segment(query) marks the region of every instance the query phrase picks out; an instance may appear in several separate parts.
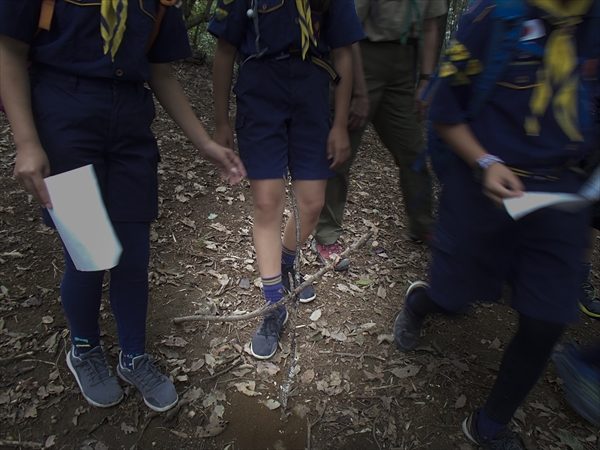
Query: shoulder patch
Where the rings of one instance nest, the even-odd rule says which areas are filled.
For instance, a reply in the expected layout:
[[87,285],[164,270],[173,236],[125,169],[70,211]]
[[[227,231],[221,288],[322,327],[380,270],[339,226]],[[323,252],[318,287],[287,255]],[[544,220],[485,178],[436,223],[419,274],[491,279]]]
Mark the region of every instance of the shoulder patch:
[[216,8],[215,12],[214,14],[217,21],[222,21],[228,16],[229,12],[221,8]]
[[236,0],[223,0],[223,4],[226,5],[228,5],[234,2]]

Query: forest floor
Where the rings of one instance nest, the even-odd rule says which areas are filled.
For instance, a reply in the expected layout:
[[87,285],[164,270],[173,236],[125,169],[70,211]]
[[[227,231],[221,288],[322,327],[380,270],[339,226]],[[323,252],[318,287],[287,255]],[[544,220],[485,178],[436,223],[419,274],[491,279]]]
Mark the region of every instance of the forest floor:
[[[427,319],[418,349],[406,355],[393,345],[392,326],[410,282],[427,277],[429,249],[404,238],[406,220],[395,164],[372,130],[367,130],[352,176],[342,244],[347,247],[373,232],[366,244],[352,252],[349,272],[328,272],[315,283],[317,300],[292,309],[275,357],[263,363],[248,354],[248,343],[261,318],[234,322],[191,321],[176,325],[173,318],[197,314],[242,314],[263,306],[258,269],[252,243],[252,201],[247,180],[234,188],[223,183],[212,166],[204,161],[159,107],[154,130],[160,142],[160,216],[153,225],[151,237],[150,302],[147,324],[148,351],[156,357],[158,367],[172,378],[181,398],[178,407],[162,415],[148,410],[137,391],[126,388],[126,398],[116,407],[101,410],[87,405],[65,363],[70,333],[61,308],[59,286],[63,267],[61,245],[56,231],[43,226],[38,209],[13,177],[14,147],[6,118],[0,115],[0,392],[0,448],[113,449],[305,449],[473,449],[461,433],[460,422],[484,401],[495,377],[501,355],[516,328],[517,314],[504,304],[474,306],[459,317]],[[599,449],[600,431],[578,416],[567,404],[552,364],[517,413],[513,425],[521,430],[528,450]],[[197,114],[212,133],[212,91],[208,66],[186,62],[174,66]],[[116,364],[118,345],[108,299],[101,312],[102,339],[111,364]],[[600,335],[600,323],[582,315],[580,322],[569,329],[564,339],[585,343]],[[322,268],[307,244],[302,250],[301,271],[309,276]],[[597,244],[592,278],[600,288],[600,264]],[[290,202],[285,214],[293,213]]]

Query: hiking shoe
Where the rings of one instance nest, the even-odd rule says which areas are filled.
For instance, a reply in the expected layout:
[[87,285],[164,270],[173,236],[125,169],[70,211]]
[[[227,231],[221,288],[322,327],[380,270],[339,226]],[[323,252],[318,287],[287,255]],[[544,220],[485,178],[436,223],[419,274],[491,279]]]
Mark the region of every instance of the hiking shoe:
[[[305,280],[301,274],[299,277],[299,284],[296,283],[295,272],[296,271],[292,268],[286,270],[282,268],[282,283],[284,290],[291,294],[292,290],[290,288],[289,273],[294,281],[294,288],[302,284]],[[316,296],[314,289],[311,285],[307,285],[299,294],[298,299],[300,303],[308,303],[314,300]]]
[[580,298],[579,303],[579,307],[582,312],[588,316],[593,318],[600,319],[600,298],[596,297],[595,299],[594,297],[590,298]]
[[287,321],[288,317],[287,311],[285,307],[281,307],[265,315],[262,322],[255,332],[250,347],[251,354],[258,359],[268,359],[272,357],[276,351],[281,330],[283,326]]
[[121,379],[135,386],[140,392],[146,405],[153,410],[159,412],[164,412],[175,406],[178,400],[178,395],[172,382],[155,367],[153,359],[147,353],[133,358],[133,369],[127,369],[121,365],[122,353],[119,358],[119,363],[117,367],[117,372]]
[[326,266],[331,263],[335,263],[334,268],[335,271],[344,271],[349,269],[349,259],[347,258],[340,259],[340,255],[344,252],[342,246],[337,241],[329,245],[320,244],[314,238],[311,244],[311,248],[317,255],[320,262]]
[[433,242],[434,235],[432,231],[420,232],[409,230],[406,234],[409,239],[418,244],[422,244],[431,245]]
[[598,292],[595,287],[588,278],[585,282],[581,284],[581,290],[579,294],[579,309],[587,316],[593,317],[595,319],[600,319],[600,298],[596,297],[596,295]]
[[576,412],[596,426],[600,428],[600,371],[580,359],[580,350],[573,345],[567,344],[556,350],[552,355],[552,359],[558,374],[564,382],[563,388],[565,392],[567,400]]
[[75,378],[82,394],[87,401],[94,406],[99,407],[110,407],[119,403],[123,397],[123,392],[116,377],[112,372],[108,364],[104,350],[100,345],[93,349],[78,356],[75,355],[72,347],[68,352],[66,358],[67,365]]
[[396,345],[401,351],[406,352],[413,350],[416,346],[420,337],[423,323],[423,319],[417,317],[408,305],[410,296],[421,289],[428,289],[429,285],[423,281],[416,281],[411,284],[407,290],[405,303],[402,309],[395,319],[394,328],[394,336]]
[[483,450],[526,450],[516,442],[519,434],[507,428],[495,435],[493,439],[489,439],[479,435],[476,424],[479,410],[476,410],[462,422],[462,429],[467,439],[476,444]]

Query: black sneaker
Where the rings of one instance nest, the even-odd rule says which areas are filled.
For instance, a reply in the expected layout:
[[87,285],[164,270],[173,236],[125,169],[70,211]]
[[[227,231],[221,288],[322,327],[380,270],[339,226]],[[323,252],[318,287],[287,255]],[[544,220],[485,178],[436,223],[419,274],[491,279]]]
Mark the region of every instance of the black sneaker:
[[423,319],[417,317],[408,305],[410,296],[420,289],[428,289],[429,285],[423,281],[416,281],[411,284],[407,290],[405,303],[402,309],[395,319],[394,328],[394,336],[396,345],[401,351],[406,352],[413,350],[416,346],[420,337],[423,323]]
[[[296,271],[292,268],[286,270],[282,268],[282,283],[283,287],[287,293],[291,293],[289,278],[288,274],[291,274],[291,276],[294,281],[294,287],[298,286],[305,281],[304,277],[301,274],[299,277],[299,284],[296,283],[295,272]],[[312,301],[316,298],[316,294],[312,285],[308,285],[299,293],[298,300],[301,303],[308,303]]]
[[253,336],[250,348],[252,355],[259,359],[270,359],[276,352],[280,334],[283,325],[287,322],[288,314],[285,307],[281,307],[264,315],[263,320]]
[[526,449],[517,443],[518,433],[510,430],[508,428],[500,432],[491,440],[481,436],[478,434],[476,425],[479,412],[479,410],[476,410],[462,422],[462,429],[467,439],[476,444],[483,450],[524,450]]
[[67,365],[75,378],[82,394],[87,401],[94,406],[99,407],[110,407],[119,403],[123,397],[123,392],[116,377],[112,372],[108,364],[104,350],[100,345],[93,349],[76,357],[72,348],[68,351],[66,358]]
[[178,395],[172,382],[155,367],[153,360],[147,353],[133,358],[133,369],[127,369],[121,364],[122,352],[119,358],[119,363],[117,367],[117,373],[123,380],[135,386],[140,392],[147,406],[158,412],[164,412],[175,406],[178,400]]

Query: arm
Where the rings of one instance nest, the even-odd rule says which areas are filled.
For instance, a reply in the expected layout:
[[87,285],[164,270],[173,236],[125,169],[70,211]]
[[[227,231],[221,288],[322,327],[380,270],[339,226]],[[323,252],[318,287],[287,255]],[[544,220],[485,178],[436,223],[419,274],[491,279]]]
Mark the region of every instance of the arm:
[[231,184],[237,184],[245,175],[245,170],[241,162],[231,149],[220,146],[210,139],[204,128],[195,115],[179,83],[174,76],[170,64],[151,64],[151,70],[152,76],[148,84],[165,110],[191,141],[195,147],[199,149],[203,156],[217,166],[220,171],[222,179],[228,179]]
[[[481,145],[472,132],[470,127],[466,123],[450,124],[435,123],[435,128],[443,139],[467,165],[474,168],[477,164],[477,160],[488,153]],[[516,175],[508,168],[504,164],[498,163],[493,163],[484,171],[482,183],[484,193],[497,205],[502,206],[502,199],[521,196],[524,190],[524,186]]]
[[29,45],[4,35],[0,35],[0,91],[13,134],[13,137],[17,151],[14,172],[16,179],[21,183],[40,205],[49,208],[53,207],[43,178],[50,174],[50,167],[47,156],[41,146],[33,118],[29,80],[27,69],[27,58],[29,50]]
[[[437,18],[430,18],[423,21],[423,43],[420,54],[420,73],[431,75],[435,70],[438,40],[438,35]],[[425,100],[421,100],[421,96],[429,84],[429,80],[419,80],[415,94],[414,111],[418,114],[420,121],[425,118],[428,105]]]
[[333,159],[333,162],[330,168],[334,169],[340,166],[350,155],[350,143],[348,133],[348,121],[350,104],[353,82],[353,66],[351,45],[333,49],[334,65],[341,78],[335,89],[335,109],[333,125],[328,137],[327,150],[328,158]]
[[233,135],[229,121],[229,100],[233,74],[233,67],[237,48],[233,46],[220,37],[217,42],[213,66],[213,91],[215,111],[215,127],[216,125],[215,138],[216,142],[229,148],[234,149],[234,144]]
[[357,42],[351,45],[352,55],[353,87],[350,104],[350,113],[348,121],[348,129],[351,131],[363,128],[366,124],[370,108],[369,101],[368,90],[365,78],[361,52],[360,48],[360,44]]

